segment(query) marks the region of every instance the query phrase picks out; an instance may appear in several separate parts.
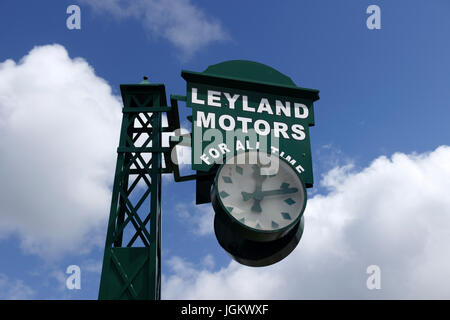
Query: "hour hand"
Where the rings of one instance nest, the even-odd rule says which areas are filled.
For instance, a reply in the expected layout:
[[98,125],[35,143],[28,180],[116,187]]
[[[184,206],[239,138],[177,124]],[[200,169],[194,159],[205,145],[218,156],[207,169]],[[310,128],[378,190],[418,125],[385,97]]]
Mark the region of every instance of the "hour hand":
[[244,201],[247,201],[253,198],[253,199],[261,201],[265,196],[280,195],[289,194],[298,192],[298,188],[289,188],[289,184],[287,183],[283,183],[280,188],[281,189],[269,190],[265,191],[257,190],[255,192],[251,193],[245,192],[241,192]]
[[246,192],[242,191],[241,194],[243,198],[244,201],[247,201],[251,199],[260,200],[262,200],[264,196],[262,192],[258,191],[253,192],[253,193]]
[[253,198],[253,193],[243,192],[241,192],[242,196],[243,196],[243,200],[246,201],[251,200],[249,199]]
[[282,189],[271,190],[265,191],[261,191],[260,193],[262,197],[274,195],[279,195],[295,193],[299,190],[296,188],[284,188]]
[[[256,212],[262,212],[261,206],[260,204],[261,200],[262,202],[263,196],[261,193],[263,181],[268,177],[264,175],[261,175],[261,167],[256,165],[253,165],[253,176],[255,180],[255,190],[250,196],[247,194],[243,194],[244,200],[245,201],[246,201],[251,198],[255,199],[254,200],[253,206],[251,207],[251,211]],[[247,200],[244,199],[247,198]]]
[[256,212],[260,212],[262,211],[260,203],[262,201],[258,199],[255,199],[252,208],[251,206],[251,211]]
[[247,201],[251,199],[254,199],[254,202],[251,208],[251,211],[256,212],[260,212],[262,211],[260,203],[262,199],[261,194],[260,192],[249,193],[247,192],[241,192],[244,201]]

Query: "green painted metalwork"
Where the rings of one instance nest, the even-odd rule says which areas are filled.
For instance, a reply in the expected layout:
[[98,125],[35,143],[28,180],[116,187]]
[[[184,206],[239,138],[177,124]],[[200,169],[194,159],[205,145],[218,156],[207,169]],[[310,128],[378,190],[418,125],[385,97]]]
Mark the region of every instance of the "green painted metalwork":
[[[173,173],[175,167],[170,158],[170,147],[162,147],[162,132],[170,132],[179,128],[178,106],[167,107],[165,88],[164,84],[151,84],[145,79],[141,84],[120,86],[124,106],[113,191],[105,248],[99,295],[99,299],[145,299],[153,300],[160,299],[161,267],[161,173]],[[162,128],[162,112],[167,112],[169,127]],[[165,166],[163,166],[162,154],[164,154]]]
[[[215,164],[220,163],[226,158],[239,151],[257,149],[269,152],[275,152],[285,159],[294,167],[307,187],[313,187],[313,177],[309,128],[315,124],[313,103],[319,99],[319,90],[299,87],[287,76],[269,66],[252,61],[232,60],[209,66],[204,72],[182,71],[182,76],[187,82],[187,106],[192,108],[192,170],[208,172]],[[252,130],[256,131],[256,136],[246,133]],[[269,128],[269,133],[263,134],[257,131],[264,131]]]
[[[250,124],[249,128],[257,128],[256,121],[262,120],[284,132],[284,127],[291,128],[291,137],[280,136],[279,155],[296,168],[307,187],[312,187],[313,182],[309,127],[314,125],[313,102],[319,99],[318,90],[297,87],[290,78],[274,69],[259,63],[249,61],[233,60],[210,66],[203,72],[182,71],[182,76],[187,82],[187,95],[170,95],[171,107],[167,106],[165,86],[161,84],[151,84],[146,76],[140,84],[120,85],[124,107],[110,212],[105,247],[99,294],[99,299],[133,299],[156,300],[161,298],[161,174],[172,173],[175,181],[196,180],[197,204],[210,202],[209,192],[215,173],[213,164],[205,164],[200,157],[206,149],[216,147],[218,142],[203,141],[203,128],[199,128],[198,114],[205,112],[214,113],[216,119],[223,115],[236,117],[245,116],[256,125]],[[284,243],[278,242],[268,251],[260,252],[250,243],[245,251],[259,253],[249,261],[241,257],[241,251],[232,252],[236,259],[249,265],[256,265],[280,260],[296,247],[304,228],[302,223]],[[177,101],[184,101],[194,112],[187,119],[192,122],[192,135],[179,135],[170,138],[170,147],[162,146],[162,133],[176,131],[180,126]],[[181,176],[176,160],[172,163],[172,150],[178,145],[192,145],[193,150],[192,169],[197,171],[195,175]],[[280,109],[284,113],[262,112],[263,100],[267,104],[284,104]],[[162,112],[167,113],[168,127],[162,127]],[[233,130],[242,130],[242,125],[237,125]],[[214,228],[222,228],[217,220]],[[297,112],[302,107],[304,117]]]

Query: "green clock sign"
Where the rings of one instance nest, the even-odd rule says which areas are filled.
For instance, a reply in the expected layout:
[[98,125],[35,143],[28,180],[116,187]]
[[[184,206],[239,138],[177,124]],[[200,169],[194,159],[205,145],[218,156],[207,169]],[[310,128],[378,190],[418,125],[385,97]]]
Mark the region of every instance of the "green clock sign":
[[212,65],[203,72],[182,71],[182,76],[187,82],[187,106],[192,108],[192,170],[209,171],[214,164],[221,163],[228,157],[237,153],[255,150],[266,151],[287,160],[301,177],[307,187],[311,187],[313,183],[309,128],[314,125],[314,117],[313,102],[319,99],[318,90],[297,87],[291,79],[271,67],[256,62],[236,60]]
[[303,213],[307,200],[306,188],[313,187],[313,177],[309,127],[314,125],[313,102],[319,99],[318,90],[297,87],[290,78],[270,67],[256,62],[236,60],[220,63],[209,67],[203,72],[182,71],[182,76],[187,82],[186,105],[192,109],[192,169],[198,172],[211,172],[215,174],[210,193],[210,199],[216,214],[214,225],[217,238],[220,244],[236,261],[251,266],[263,266],[275,263],[288,255],[297,246],[303,232],[304,222]]

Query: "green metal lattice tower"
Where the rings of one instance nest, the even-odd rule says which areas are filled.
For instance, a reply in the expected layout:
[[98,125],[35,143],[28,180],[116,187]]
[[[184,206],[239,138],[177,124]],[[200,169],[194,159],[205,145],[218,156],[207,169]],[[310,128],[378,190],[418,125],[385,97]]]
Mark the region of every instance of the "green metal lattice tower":
[[[145,76],[140,84],[120,85],[123,102],[123,115],[113,189],[111,207],[106,239],[99,295],[99,299],[136,299],[155,300],[160,299],[161,265],[161,174],[175,172],[170,157],[170,147],[162,147],[162,133],[175,131],[179,126],[178,106],[176,100],[172,100],[172,107],[167,107],[165,87],[163,84],[150,84]],[[162,114],[167,112],[168,126],[162,127]]]

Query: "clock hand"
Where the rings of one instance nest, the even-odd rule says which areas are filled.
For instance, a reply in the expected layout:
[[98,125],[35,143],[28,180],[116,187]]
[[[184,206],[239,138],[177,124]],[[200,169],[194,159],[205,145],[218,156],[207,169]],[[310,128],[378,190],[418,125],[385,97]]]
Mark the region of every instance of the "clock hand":
[[247,193],[249,192],[241,192],[244,201],[249,201],[252,197],[254,200],[253,206],[251,207],[251,211],[256,212],[261,212],[262,210],[260,204],[260,203],[263,198],[264,197],[260,197],[261,193],[262,192]]
[[289,194],[298,192],[298,189],[296,188],[284,188],[286,189],[282,189],[263,191],[259,192],[260,197],[262,197],[262,198],[266,196],[277,195]]
[[244,201],[248,201],[252,198],[256,200],[262,200],[265,196],[278,195],[289,194],[298,192],[298,188],[287,188],[285,189],[281,189],[262,191],[256,191],[252,193],[245,192],[241,192]]
[[263,191],[259,188],[252,193],[245,192],[241,192],[244,201],[247,201],[252,198],[254,199],[261,200],[266,196],[277,195],[289,194],[297,192],[299,190],[296,188],[289,188],[289,184],[287,183],[283,183],[280,188],[281,189]]
[[249,199],[253,198],[253,193],[243,192],[245,191],[241,192],[242,197],[243,195],[243,200],[246,201],[251,200]]
[[254,195],[257,194],[262,191],[262,185],[263,181],[267,178],[265,175],[261,175],[261,167],[256,165],[252,165],[253,171],[253,176],[255,179],[255,190],[252,197],[253,197],[254,201],[252,208],[251,206],[251,211],[257,212],[261,212],[262,210],[260,204],[260,203],[262,199]]
[[251,206],[251,211],[257,212],[261,212],[262,210],[260,204],[261,200],[257,199],[254,199],[254,203],[252,207]]

